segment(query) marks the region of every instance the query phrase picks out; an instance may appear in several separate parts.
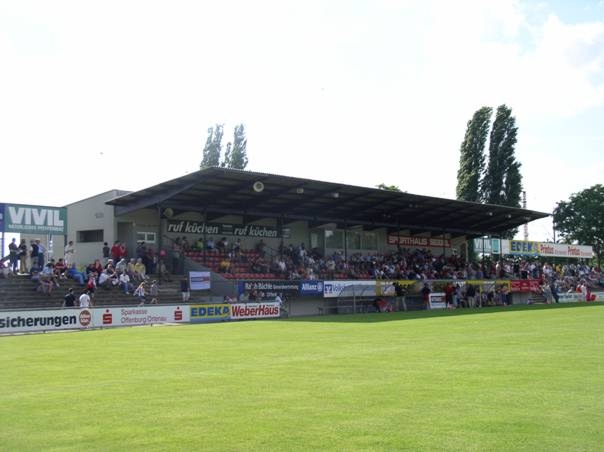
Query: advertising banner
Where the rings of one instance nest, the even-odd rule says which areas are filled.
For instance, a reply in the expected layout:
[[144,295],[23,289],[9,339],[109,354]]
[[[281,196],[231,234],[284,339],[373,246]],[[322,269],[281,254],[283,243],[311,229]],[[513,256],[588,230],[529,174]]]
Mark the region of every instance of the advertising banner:
[[475,238],[473,244],[474,242],[474,248],[477,253],[486,254],[499,254],[501,246],[501,240],[497,238],[487,238]]
[[211,286],[210,271],[189,271],[189,284],[190,290],[209,290]]
[[245,281],[240,281],[238,286],[239,294],[248,293],[253,290],[260,292],[264,292],[264,297],[273,298],[278,294],[282,294],[286,296],[297,296],[300,288],[300,281],[274,280],[247,280]]
[[559,293],[558,295],[559,299],[559,303],[562,303],[585,302],[585,295],[581,293],[577,292],[573,292],[569,293]]
[[445,299],[445,293],[431,293],[429,296],[429,300],[430,308],[433,309],[446,309],[447,305]]
[[67,234],[67,212],[66,208],[24,205],[6,204],[4,215],[4,231],[8,232],[32,234],[62,235]]
[[540,290],[539,280],[511,280],[510,282],[511,292],[535,292]]
[[324,286],[323,281],[311,280],[304,280],[300,281],[299,288],[299,294],[302,296],[319,296],[323,294],[323,288]]
[[560,257],[583,258],[591,259],[593,256],[593,249],[591,246],[581,245],[572,245],[553,243],[540,243],[539,250],[542,256]]
[[138,307],[108,308],[97,308],[93,309],[93,318],[92,327],[98,327],[134,326],[158,324],[188,322],[190,311],[188,307],[184,308],[179,306],[142,306]]
[[71,329],[78,329],[87,328],[92,326],[92,317],[91,310],[87,309],[62,309],[60,310],[9,311],[0,312],[0,334],[45,331],[55,331]]
[[167,225],[167,233],[206,235],[232,236],[243,237],[274,238],[289,238],[291,234],[289,227],[280,229],[278,227],[259,225],[242,225],[222,223],[206,223],[198,221],[182,220],[168,220]]
[[231,318],[234,320],[255,319],[262,318],[272,318],[280,316],[280,305],[276,302],[269,302],[265,303],[232,304],[231,308]]
[[4,232],[5,231],[4,226],[4,217],[5,205],[0,203],[0,232]]
[[436,238],[432,237],[419,237],[401,236],[390,234],[387,238],[387,244],[392,245],[400,244],[401,247],[425,248],[430,247],[447,248],[451,248],[451,243],[449,239]]
[[231,316],[231,305],[227,304],[205,304],[201,305],[190,305],[190,323],[200,323],[222,321],[229,320]]
[[[324,281],[323,289],[323,298],[336,298],[342,296],[356,295],[361,296],[364,291],[363,287],[371,287],[373,292],[369,293],[375,295],[376,281],[372,280],[338,280],[334,281]],[[342,292],[346,289],[346,294]]]
[[502,250],[502,254],[516,255],[535,256],[539,255],[539,242],[532,241],[514,240],[501,240]]

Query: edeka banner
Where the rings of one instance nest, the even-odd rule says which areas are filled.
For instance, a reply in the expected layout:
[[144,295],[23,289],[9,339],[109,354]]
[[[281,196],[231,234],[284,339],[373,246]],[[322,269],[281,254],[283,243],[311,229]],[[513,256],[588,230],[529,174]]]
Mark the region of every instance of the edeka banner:
[[34,234],[63,235],[67,233],[67,209],[65,208],[23,205],[18,205],[6,204],[4,211],[4,231],[8,232]]
[[265,303],[257,303],[235,304],[231,305],[231,319],[237,320],[264,318],[274,318],[280,316],[280,305],[276,302],[267,302]]
[[54,331],[70,329],[78,329],[87,328],[92,326],[92,317],[91,310],[87,309],[64,309],[60,310],[17,311],[8,311],[0,312],[0,334],[43,331]]
[[106,327],[129,326],[175,323],[189,322],[190,312],[189,307],[171,306],[142,306],[138,307],[108,308],[97,308],[93,309],[93,327]]
[[302,296],[318,296],[323,294],[323,288],[324,286],[323,281],[313,280],[301,280],[299,286],[299,294]]
[[502,240],[502,254],[535,256],[539,255],[539,242],[518,240]]
[[231,305],[227,304],[206,304],[202,305],[190,305],[190,323],[199,323],[221,321],[229,320],[231,316]]
[[210,272],[206,271],[203,272],[199,271],[190,271],[189,274],[190,290],[207,290],[211,288]]
[[288,296],[297,296],[299,292],[299,281],[275,280],[248,280],[246,281],[240,281],[238,287],[239,293],[237,294],[248,293],[253,290],[264,293],[264,297],[273,298],[278,294],[282,294]]
[[540,289],[539,280],[511,280],[510,282],[511,292],[535,292]]

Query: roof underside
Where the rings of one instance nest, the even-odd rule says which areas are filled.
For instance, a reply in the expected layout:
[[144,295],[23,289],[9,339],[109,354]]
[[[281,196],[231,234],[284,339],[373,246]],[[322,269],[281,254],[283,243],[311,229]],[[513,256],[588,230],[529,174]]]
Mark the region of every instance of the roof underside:
[[117,198],[106,203],[115,206],[115,212],[117,216],[146,208],[172,208],[175,213],[190,211],[205,213],[207,222],[225,215],[243,215],[247,223],[265,218],[274,218],[282,220],[284,225],[296,221],[308,221],[312,227],[335,222],[340,228],[361,227],[366,230],[385,228],[391,231],[406,230],[413,234],[428,232],[436,235],[447,233],[456,236],[498,235],[504,231],[536,219],[547,217],[546,213],[517,208],[460,201],[370,188],[253,172],[220,168],[208,168]]

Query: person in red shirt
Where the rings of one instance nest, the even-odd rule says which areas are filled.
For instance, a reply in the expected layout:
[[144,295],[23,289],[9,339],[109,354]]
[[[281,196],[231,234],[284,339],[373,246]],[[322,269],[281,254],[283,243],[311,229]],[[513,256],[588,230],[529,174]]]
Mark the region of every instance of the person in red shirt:
[[119,260],[123,257],[122,254],[122,250],[120,241],[115,241],[110,251],[112,260],[115,262],[119,262]]

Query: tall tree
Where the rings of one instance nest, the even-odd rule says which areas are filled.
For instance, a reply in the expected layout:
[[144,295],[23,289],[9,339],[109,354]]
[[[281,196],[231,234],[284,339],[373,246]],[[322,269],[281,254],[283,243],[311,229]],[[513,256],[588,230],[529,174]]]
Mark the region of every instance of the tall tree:
[[221,165],[222,167],[238,169],[245,169],[248,163],[247,153],[247,141],[244,124],[240,124],[234,128],[234,138],[233,143],[229,142],[226,149],[224,159]]
[[604,185],[597,184],[578,193],[573,194],[568,201],[562,201],[558,202],[553,214],[555,229],[563,238],[568,243],[577,242],[578,244],[591,245],[595,253],[597,254],[598,266],[600,266],[604,249]]
[[457,199],[462,200],[476,202],[480,202],[481,198],[480,191],[480,181],[484,170],[485,164],[484,150],[490,126],[490,120],[492,113],[492,108],[488,107],[482,107],[474,113],[472,119],[468,121],[465,136],[460,148],[460,162],[457,177],[457,184],[456,193]]
[[199,168],[216,167],[220,166],[220,160],[222,148],[223,126],[224,125],[216,124],[214,128],[209,128],[206,143],[202,152],[202,160]]
[[517,128],[510,108],[505,105],[500,105],[497,110],[490,136],[489,151],[489,159],[485,174],[481,184],[481,190],[482,200],[487,203],[516,207],[520,207],[522,187],[522,178],[520,172],[520,163],[515,160],[515,145],[517,141]]

